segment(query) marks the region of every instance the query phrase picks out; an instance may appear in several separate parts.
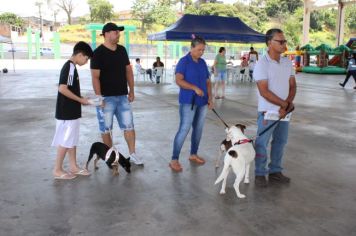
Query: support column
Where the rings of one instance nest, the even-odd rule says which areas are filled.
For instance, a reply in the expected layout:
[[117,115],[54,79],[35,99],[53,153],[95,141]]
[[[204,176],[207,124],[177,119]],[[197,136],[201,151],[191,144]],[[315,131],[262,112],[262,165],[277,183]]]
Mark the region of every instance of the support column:
[[40,32],[35,32],[35,41],[36,55],[36,59],[40,59]]
[[125,41],[125,47],[128,55],[130,55],[130,42],[129,31],[127,30],[128,31],[124,31]]
[[164,53],[164,45],[162,41],[159,41],[157,44],[157,56],[159,56],[162,60]]
[[338,14],[337,18],[336,33],[336,46],[343,44],[344,32],[344,25],[345,11],[344,4],[339,0],[338,5]]
[[0,43],[0,59],[3,59],[4,57],[3,45],[4,44]]
[[91,45],[93,50],[96,49],[96,30],[91,30]]
[[310,19],[310,14],[312,9],[311,8],[311,4],[310,0],[304,0],[304,6],[303,23],[303,35],[302,44],[304,45],[308,43],[309,41],[309,37]]
[[29,26],[27,29],[27,39],[28,55],[28,59],[32,59],[32,30]]
[[54,58],[56,59],[60,59],[61,55],[60,54],[60,37],[58,32],[54,32],[53,35],[53,42]]

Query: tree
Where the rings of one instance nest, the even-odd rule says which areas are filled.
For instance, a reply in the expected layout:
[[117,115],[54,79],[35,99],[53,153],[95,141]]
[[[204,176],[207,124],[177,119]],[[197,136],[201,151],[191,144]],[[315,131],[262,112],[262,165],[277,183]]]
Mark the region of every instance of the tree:
[[346,7],[345,18],[345,24],[351,33],[356,33],[356,13],[355,15],[356,9],[356,5],[354,4]]
[[250,27],[254,29],[259,32],[264,32],[265,30],[264,26],[269,20],[265,11],[262,7],[258,5],[259,3],[255,1],[250,3],[252,4],[248,5],[247,5],[239,3],[235,3],[234,6],[236,9],[236,16],[238,17],[245,23]]
[[267,0],[265,9],[268,16],[273,17],[278,17],[286,15],[293,14],[297,8],[302,7],[303,5],[303,1],[301,0]]
[[25,24],[24,20],[17,16],[16,14],[8,12],[4,12],[6,13],[0,14],[0,22],[8,23],[8,24],[22,28],[23,28]]
[[172,24],[176,21],[177,17],[176,12],[172,10],[171,6],[168,4],[170,3],[162,5],[160,2],[157,2],[152,12],[152,17],[154,22],[161,25],[168,26]]
[[70,26],[71,24],[71,15],[75,7],[73,1],[74,0],[57,0],[57,2],[56,2],[58,7],[62,9],[67,15],[67,21]]
[[200,5],[198,9],[193,5],[188,6],[185,10],[185,14],[205,15],[227,16],[230,17],[236,16],[236,8],[232,6],[227,4],[217,3],[206,3]]
[[98,21],[104,23],[108,20],[111,20],[114,15],[113,10],[113,5],[109,2],[106,0],[88,0],[88,4],[90,9],[90,15],[91,21]]
[[141,32],[144,32],[145,30],[145,25],[148,25],[154,22],[153,17],[152,18],[154,4],[149,1],[151,0],[135,0],[131,9],[132,9],[132,14],[134,18],[141,21]]
[[293,15],[288,15],[290,16],[286,17],[285,21],[283,22],[282,29],[286,38],[288,42],[288,46],[289,50],[293,51],[294,48],[299,45],[300,46],[301,39],[300,35],[301,36],[300,32],[302,32],[303,12],[303,8],[298,8]]

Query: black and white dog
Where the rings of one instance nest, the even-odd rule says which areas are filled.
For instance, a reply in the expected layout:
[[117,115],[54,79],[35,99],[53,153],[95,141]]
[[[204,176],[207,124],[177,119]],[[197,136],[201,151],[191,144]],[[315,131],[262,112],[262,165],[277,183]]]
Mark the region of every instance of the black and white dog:
[[89,163],[95,154],[96,155],[96,159],[94,161],[94,169],[96,170],[98,169],[97,164],[98,160],[101,159],[106,162],[107,166],[112,170],[113,175],[118,175],[119,173],[118,168],[118,164],[120,164],[126,171],[126,172],[130,173],[130,169],[131,165],[130,162],[130,158],[125,158],[121,153],[117,151],[115,147],[110,148],[110,147],[103,143],[99,142],[96,142],[92,144],[89,155],[88,160],[86,164],[86,169],[88,169]]
[[[223,140],[220,145],[218,157],[217,155],[215,162],[215,166],[217,169],[220,165],[220,160],[225,152],[231,148],[232,147],[232,143],[230,139],[229,141],[227,137],[226,139]],[[243,133],[245,132],[246,126],[242,124],[237,124],[234,126],[242,130],[240,131]]]
[[249,173],[250,163],[254,160],[255,156],[255,152],[254,148],[252,144],[252,140],[246,137],[243,132],[245,126],[240,127],[236,126],[231,127],[226,129],[227,136],[226,141],[231,141],[232,146],[226,150],[224,161],[224,166],[222,171],[218,178],[216,179],[215,184],[217,184],[222,181],[222,185],[221,189],[220,194],[225,194],[226,182],[229,171],[231,166],[236,176],[235,182],[233,186],[238,198],[245,198],[245,195],[241,194],[239,190],[239,184],[244,177],[244,183],[249,183]]

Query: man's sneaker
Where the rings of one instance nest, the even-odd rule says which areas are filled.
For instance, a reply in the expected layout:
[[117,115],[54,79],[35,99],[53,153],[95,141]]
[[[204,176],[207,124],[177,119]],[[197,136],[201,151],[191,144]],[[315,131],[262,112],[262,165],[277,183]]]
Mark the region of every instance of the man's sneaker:
[[135,164],[138,165],[142,165],[144,164],[142,159],[138,157],[135,153],[132,153],[130,156],[131,161]]
[[269,174],[269,180],[270,182],[281,183],[288,183],[290,182],[290,178],[284,175],[280,172],[276,172],[278,173],[273,173]]
[[267,187],[267,180],[265,176],[255,176],[255,186],[260,187]]
[[340,86],[344,88],[344,84],[340,83],[339,84]]

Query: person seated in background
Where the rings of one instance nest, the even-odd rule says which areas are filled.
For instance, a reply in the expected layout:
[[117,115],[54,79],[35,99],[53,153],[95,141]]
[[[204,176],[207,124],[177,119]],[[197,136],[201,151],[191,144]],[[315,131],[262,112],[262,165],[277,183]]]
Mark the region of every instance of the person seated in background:
[[150,69],[145,69],[141,66],[140,61],[140,59],[138,58],[136,58],[136,63],[135,68],[137,72],[142,74],[146,73],[148,74],[151,81],[153,82],[152,77],[152,70]]
[[158,84],[160,83],[160,79],[161,75],[157,75],[157,68],[162,67],[164,67],[164,63],[160,61],[160,57],[156,57],[156,60],[153,64],[153,68],[156,73],[156,83]]
[[241,60],[240,69],[241,67],[240,72],[240,74],[244,74],[245,72],[245,70],[248,66],[248,61],[246,57],[244,55],[241,59],[243,60]]
[[250,51],[248,56],[249,66],[249,71],[250,81],[253,81],[253,72],[255,65],[258,60],[258,52],[253,49],[255,48],[251,47],[250,46]]

